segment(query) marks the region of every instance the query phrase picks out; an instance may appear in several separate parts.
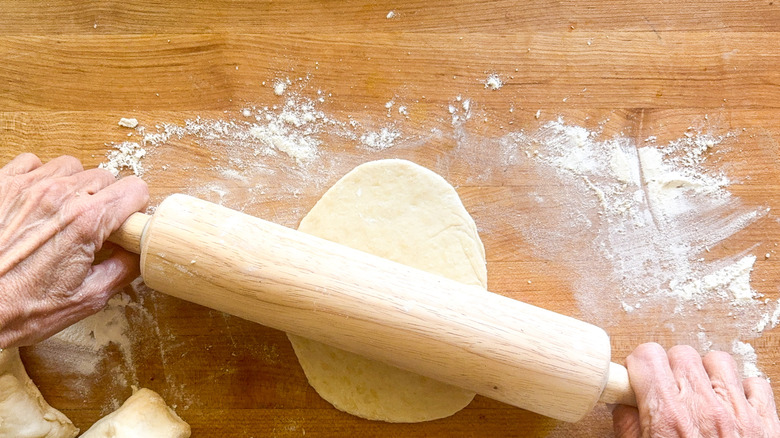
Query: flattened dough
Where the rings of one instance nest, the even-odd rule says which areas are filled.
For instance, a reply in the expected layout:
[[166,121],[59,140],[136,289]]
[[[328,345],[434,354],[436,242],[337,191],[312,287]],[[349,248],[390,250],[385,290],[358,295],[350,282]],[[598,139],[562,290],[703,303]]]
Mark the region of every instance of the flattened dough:
[[[487,279],[484,250],[474,222],[463,206],[456,192],[443,178],[431,171],[408,161],[400,160],[380,160],[358,166],[329,189],[301,222],[298,230],[464,283],[486,287]],[[393,422],[420,422],[449,416],[463,408],[474,398],[474,393],[307,339],[287,334],[309,382],[320,395],[338,409],[363,418]]]
[[190,426],[175,413],[156,392],[144,388],[134,392],[119,409],[101,419],[82,435],[81,438],[189,438],[191,433]]
[[65,415],[50,406],[43,398],[40,392],[27,374],[21,361],[17,347],[0,351],[0,437],[29,438],[73,438],[80,432]]

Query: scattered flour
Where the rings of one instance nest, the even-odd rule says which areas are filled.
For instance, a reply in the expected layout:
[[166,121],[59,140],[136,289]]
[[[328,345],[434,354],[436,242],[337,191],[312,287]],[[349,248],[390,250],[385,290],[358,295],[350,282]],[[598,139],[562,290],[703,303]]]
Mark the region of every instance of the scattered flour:
[[121,293],[111,298],[106,307],[97,313],[67,328],[55,335],[56,338],[76,346],[93,352],[97,352],[112,343],[117,345],[131,359],[130,341],[127,336],[128,321],[125,315],[125,308],[131,305],[130,297],[125,294]]
[[756,260],[755,256],[749,255],[713,273],[698,279],[691,279],[683,283],[676,279],[672,280],[669,285],[673,296],[687,300],[694,300],[700,306],[708,300],[716,299],[729,300],[734,305],[744,304],[757,296],[750,286],[750,273]]
[[249,135],[261,143],[264,149],[257,149],[257,154],[268,154],[275,149],[286,154],[300,164],[309,163],[317,157],[317,151],[320,141],[313,137],[297,130],[315,121],[318,114],[309,107],[297,108],[291,99],[286,104],[279,117],[266,116],[264,122],[255,124],[249,128]]
[[131,308],[143,311],[140,304],[132,301],[128,295],[121,293],[111,298],[104,309],[68,327],[37,346],[36,350],[43,356],[49,356],[63,370],[80,381],[84,379],[94,379],[94,375],[101,370],[104,358],[103,353],[110,347],[116,348],[120,354],[124,368],[113,370],[112,378],[119,387],[127,387],[128,380],[137,381],[133,352],[133,344],[129,334],[129,323],[126,309]]
[[735,340],[732,346],[732,352],[739,360],[740,358],[743,365],[742,374],[743,378],[754,377],[764,377],[764,374],[757,368],[757,356],[755,350],[751,344]]
[[[749,247],[716,260],[706,256],[711,248],[767,214],[765,207],[747,207],[728,191],[729,178],[713,167],[723,142],[733,137],[690,133],[664,145],[655,145],[653,139],[638,146],[632,138],[621,135],[603,139],[600,132],[564,123],[561,119],[544,124],[537,132],[512,132],[499,141],[503,163],[521,166],[528,163],[524,171],[534,176],[524,182],[525,198],[530,207],[516,211],[516,228],[540,256],[568,266],[575,275],[572,286],[585,320],[608,328],[616,324],[629,323],[644,331],[681,343],[699,344],[700,349],[731,344],[734,340],[751,338],[776,325],[780,316],[777,304],[765,302],[750,286],[750,274],[756,259]],[[544,217],[535,214],[536,210],[545,212]]]
[[285,78],[287,79],[277,79],[274,83],[274,88],[273,86],[274,94],[278,96],[282,96],[285,92],[287,88],[291,83],[290,78]]
[[[572,285],[583,319],[607,327],[623,323],[635,324],[642,331],[675,335],[679,342],[699,343],[700,349],[729,345],[736,339],[749,339],[780,323],[780,301],[763,302],[750,285],[750,273],[757,259],[750,248],[740,248],[735,254],[707,257],[709,249],[767,214],[767,208],[746,206],[728,191],[729,179],[717,169],[717,158],[733,135],[715,136],[690,130],[676,140],[659,145],[654,135],[638,140],[622,134],[606,138],[599,131],[565,123],[562,119],[546,122],[538,130],[513,132],[498,138],[480,138],[466,129],[475,107],[471,99],[458,96],[448,103],[443,117],[450,117],[456,146],[443,154],[431,168],[449,179],[448,171],[467,162],[470,166],[466,183],[480,182],[504,168],[511,175],[530,175],[519,192],[503,202],[502,224],[484,224],[480,227],[508,227],[507,236],[530,243],[538,255],[567,267],[575,276]],[[314,184],[319,184],[353,167],[349,154],[331,153],[328,144],[333,141],[371,153],[391,148],[401,142],[404,119],[375,131],[363,128],[364,119],[337,119],[316,108],[326,97],[319,89],[314,100],[286,91],[290,80],[281,80],[283,85],[279,106],[245,107],[228,120],[195,118],[181,124],[161,124],[148,134],[141,126],[142,141],[133,148],[119,144],[109,162],[119,163],[134,150],[173,144],[186,136],[211,153],[215,178],[211,182],[201,173],[191,190],[196,195],[239,209],[248,204],[231,204],[231,192],[240,191],[256,202],[294,197]],[[293,208],[272,219],[292,226],[306,210]],[[378,110],[382,118],[397,106],[394,99]],[[450,135],[433,128],[430,138],[442,140]],[[287,187],[272,193],[265,180]],[[415,158],[404,154],[408,148],[396,148],[398,157]],[[112,165],[117,169],[136,169],[131,165]],[[406,105],[397,107],[399,114],[407,115]],[[187,171],[196,173],[204,168],[202,164]],[[664,314],[662,321],[647,316]],[[746,365],[756,360],[743,355]],[[167,163],[149,172],[166,169]],[[484,214],[487,222],[495,215]],[[539,120],[541,109],[533,116]]]
[[448,111],[451,116],[451,124],[456,127],[467,120],[471,119],[472,115],[472,102],[470,98],[464,98],[459,94],[448,106]]
[[490,75],[489,74],[484,83],[485,88],[493,90],[499,90],[504,84],[502,80],[498,74],[494,73]]
[[147,152],[139,143],[133,142],[123,142],[113,146],[113,150],[110,150],[107,155],[107,161],[100,164],[99,167],[109,170],[115,177],[119,176],[121,170],[127,169],[131,170],[134,175],[138,176],[142,176],[144,172],[144,168],[141,161],[145,156]]
[[386,127],[376,132],[368,132],[362,135],[360,138],[361,143],[366,147],[370,149],[379,150],[386,149],[392,147],[394,143],[401,135],[398,131]]
[[762,333],[766,329],[772,329],[776,327],[780,324],[780,300],[775,302],[775,309],[772,311],[768,311],[762,315],[761,319],[757,323],[754,330],[758,333]]
[[[241,115],[251,121],[199,119],[186,120],[184,126],[165,124],[158,126],[158,131],[144,134],[144,144],[156,147],[166,143],[171,139],[192,136],[209,143],[215,150],[222,149],[222,154],[229,151],[229,159],[236,159],[240,156],[244,159],[276,155],[279,151],[290,157],[299,165],[309,164],[316,159],[321,142],[320,136],[325,131],[353,139],[357,137],[347,129],[347,124],[333,120],[315,107],[315,101],[290,94],[285,100],[282,106],[267,107],[241,110]],[[225,151],[225,146],[231,150]]]

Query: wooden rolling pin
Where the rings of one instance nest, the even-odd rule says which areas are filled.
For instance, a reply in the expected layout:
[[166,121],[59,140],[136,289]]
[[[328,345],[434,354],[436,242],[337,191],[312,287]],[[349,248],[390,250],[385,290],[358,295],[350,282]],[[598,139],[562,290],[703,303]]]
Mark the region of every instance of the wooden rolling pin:
[[460,387],[506,403],[564,421],[576,422],[588,413],[599,400],[608,403],[636,405],[625,367],[610,362],[611,350],[607,333],[593,325],[530,305],[337,244],[189,196],[173,195],[160,204],[153,216],[135,213],[108,240],[141,255],[141,272],[146,285],[158,291],[284,331],[306,337]]

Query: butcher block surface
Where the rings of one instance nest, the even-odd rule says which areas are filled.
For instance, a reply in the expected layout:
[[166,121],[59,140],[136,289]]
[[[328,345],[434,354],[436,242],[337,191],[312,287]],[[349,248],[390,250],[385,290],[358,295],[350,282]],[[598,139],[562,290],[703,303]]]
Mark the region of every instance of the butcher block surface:
[[[728,176],[727,188],[742,210],[759,216],[694,257],[713,260],[754,254],[751,288],[770,304],[780,298],[780,218],[780,164],[778,153],[780,98],[780,1],[743,1],[467,1],[331,2],[313,1],[115,1],[8,1],[0,3],[0,164],[23,152],[33,152],[46,161],[64,154],[77,156],[88,169],[106,161],[106,154],[122,141],[139,141],[140,131],[118,126],[120,117],[135,117],[147,133],[203,120],[244,121],[244,108],[255,114],[283,107],[291,95],[314,102],[328,118],[342,122],[356,137],[324,133],[315,162],[302,163],[282,153],[236,156],[236,143],[220,148],[201,134],[147,145],[146,174],[153,206],[172,193],[192,194],[293,228],[329,186],[356,164],[380,158],[406,158],[438,172],[454,185],[476,222],[486,249],[490,291],[602,325],[611,336],[614,362],[622,363],[637,344],[653,341],[668,347],[685,342],[703,351],[700,337],[662,307],[619,312],[621,291],[600,308],[581,293],[591,279],[612,278],[612,266],[596,261],[590,239],[572,238],[565,255],[551,253],[525,218],[560,213],[574,195],[529,166],[545,149],[522,143],[548,123],[584,127],[605,139],[620,137],[638,147],[708,134],[724,137],[703,169]],[[390,424],[363,420],[335,410],[309,387],[285,334],[137,286],[125,288],[126,348],[110,344],[95,353],[96,368],[87,371],[49,341],[21,350],[24,363],[47,400],[84,430],[131,394],[131,385],[155,389],[192,427],[194,437],[374,436],[379,437],[601,437],[612,435],[609,411],[602,405],[578,425],[568,425],[479,396],[453,417],[421,424]],[[690,314],[688,318],[701,318],[714,348],[731,349],[731,339],[750,343],[757,353],[756,367],[775,382],[780,382],[780,329],[767,328],[757,337],[736,331],[730,315]],[[359,134],[387,127],[400,135],[385,149],[367,147]],[[501,154],[510,138],[520,146],[511,159]],[[504,82],[498,90],[485,85],[492,73]],[[604,283],[604,289],[630,284],[630,278]],[[283,93],[275,93],[274,84],[289,81]],[[264,163],[266,171],[257,171],[250,160]]]

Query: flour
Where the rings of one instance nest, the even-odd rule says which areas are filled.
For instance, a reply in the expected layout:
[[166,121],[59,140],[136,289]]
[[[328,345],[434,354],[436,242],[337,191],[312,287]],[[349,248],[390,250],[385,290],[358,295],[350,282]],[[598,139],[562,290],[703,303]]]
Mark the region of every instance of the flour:
[[755,332],[760,334],[767,329],[772,329],[780,325],[780,300],[775,302],[775,309],[766,311],[761,318],[756,324],[755,328]]
[[113,150],[110,150],[107,154],[107,162],[100,163],[99,167],[106,169],[112,173],[115,177],[119,176],[121,170],[127,169],[131,170],[134,175],[138,176],[142,176],[144,172],[144,168],[142,164],[142,160],[145,156],[147,152],[139,143],[133,142],[123,142],[113,146]]
[[140,305],[131,302],[130,297],[123,293],[120,293],[111,298],[104,309],[70,326],[53,336],[49,342],[55,342],[64,345],[64,350],[68,351],[79,359],[67,361],[68,365],[74,367],[80,374],[87,375],[94,373],[100,360],[99,352],[112,344],[118,348],[122,355],[128,369],[132,369],[133,364],[132,343],[128,336],[129,325],[126,315],[126,308]]
[[504,84],[502,80],[498,74],[494,73],[490,75],[489,74],[484,83],[485,88],[493,90],[499,90]]
[[[250,121],[238,121],[214,120],[197,118],[185,121],[184,126],[165,124],[160,125],[157,131],[143,134],[145,144],[159,146],[174,138],[195,137],[213,144],[215,148],[220,147],[231,147],[234,155],[269,156],[282,153],[294,160],[299,165],[309,164],[317,158],[318,149],[322,142],[319,136],[326,128],[336,131],[344,130],[346,125],[330,119],[322,112],[316,109],[314,101],[292,95],[287,97],[281,107],[245,108],[240,113]],[[238,154],[240,148],[242,153]]]
[[360,136],[360,140],[363,145],[369,149],[380,150],[392,147],[394,143],[401,135],[399,132],[390,128],[385,127],[375,132],[368,132]]
[[700,306],[704,301],[716,298],[729,301],[734,305],[744,304],[757,296],[750,286],[750,273],[756,260],[755,256],[749,255],[713,273],[698,279],[691,279],[683,283],[676,279],[672,280],[669,285],[672,295],[685,300],[695,300]]
[[285,92],[287,88],[291,83],[290,78],[285,78],[287,79],[277,79],[274,83],[274,88],[273,86],[274,94],[278,96],[282,96]]
[[[723,189],[730,183],[724,175],[712,175],[698,171],[704,160],[704,152],[722,140],[707,136],[697,136],[689,141],[675,141],[663,150],[653,147],[643,147],[639,149],[639,158],[651,208],[657,220],[668,222],[701,208],[702,199],[707,204],[707,208],[717,208],[716,203],[720,201],[722,206],[728,202],[729,192]],[[671,155],[681,150],[686,152],[680,156]],[[702,147],[692,147],[698,144]]]
[[456,127],[460,124],[472,118],[472,102],[470,98],[464,98],[459,94],[447,107],[448,111],[451,116],[451,124]]
[[743,378],[754,377],[765,377],[763,373],[757,368],[757,356],[753,347],[751,344],[735,340],[732,346],[732,353],[743,363],[742,376]]
[[[678,343],[698,344],[701,351],[715,344],[722,348],[736,339],[749,339],[778,324],[780,312],[775,302],[764,302],[750,286],[750,275],[757,258],[746,248],[718,259],[705,256],[711,248],[768,214],[765,207],[746,207],[728,191],[729,178],[714,166],[724,142],[735,137],[687,132],[679,139],[660,146],[652,139],[638,146],[632,138],[620,135],[604,138],[600,132],[559,121],[546,122],[538,131],[509,133],[500,142],[503,163],[522,166],[524,156],[528,161],[526,172],[534,176],[525,182],[527,193],[525,197],[531,211],[517,210],[516,228],[541,257],[568,267],[575,275],[572,286],[581,311],[586,320],[608,328],[614,324],[631,324],[648,333],[658,333]],[[544,219],[533,212],[537,209],[544,211]],[[661,321],[647,316],[663,314]],[[547,203],[548,198],[567,202]]]
[[[416,160],[416,146],[436,142],[452,146],[436,150],[436,160],[425,164],[441,175],[464,185],[499,187],[507,192],[498,206],[473,202],[473,213],[482,233],[499,233],[504,238],[565,270],[582,319],[607,328],[630,323],[649,340],[659,337],[669,342],[693,344],[704,352],[712,347],[730,349],[734,340],[747,341],[780,324],[780,301],[763,299],[751,286],[752,269],[760,266],[756,248],[718,245],[769,214],[765,206],[747,205],[728,189],[734,183],[717,164],[738,136],[729,132],[720,136],[690,128],[665,144],[647,133],[604,135],[600,129],[569,124],[560,119],[543,122],[539,128],[507,133],[499,137],[480,137],[474,126],[491,115],[475,100],[459,94],[444,105],[434,125],[410,125],[409,113],[418,111],[414,101],[389,93],[393,98],[374,107],[375,117],[329,113],[319,107],[332,95],[315,87],[307,98],[301,85],[285,79],[274,104],[259,106],[246,104],[220,118],[191,118],[181,123],[161,123],[151,128],[139,126],[133,135],[141,135],[133,148],[117,143],[113,167],[134,170],[133,165],[116,165],[139,149],[145,150],[136,163],[151,185],[159,177],[166,184],[164,169],[176,165],[187,166],[181,191],[293,227],[311,205],[307,195],[321,190],[354,166],[379,154]],[[530,120],[541,118],[541,110],[528,114]],[[383,126],[396,112],[402,116]],[[181,153],[189,148],[196,153],[191,157]],[[409,137],[410,131],[428,134]],[[747,354],[744,363],[756,363]]]

